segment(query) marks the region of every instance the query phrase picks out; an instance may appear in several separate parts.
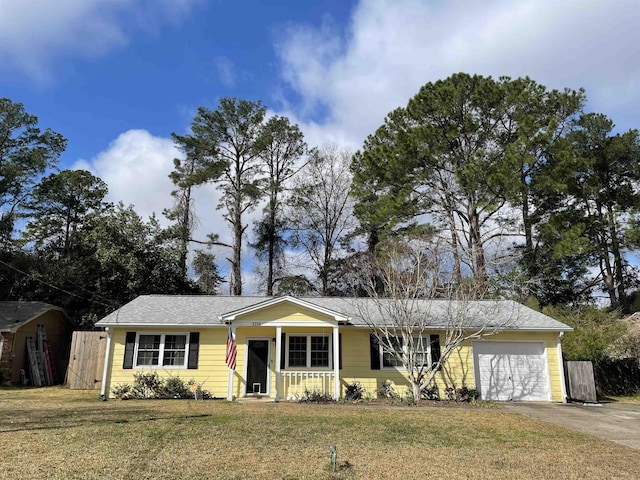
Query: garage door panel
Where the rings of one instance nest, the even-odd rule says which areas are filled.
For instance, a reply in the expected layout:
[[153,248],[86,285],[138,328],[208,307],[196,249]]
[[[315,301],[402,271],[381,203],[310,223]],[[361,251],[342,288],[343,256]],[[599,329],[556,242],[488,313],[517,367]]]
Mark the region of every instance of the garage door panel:
[[548,369],[544,344],[540,342],[474,342],[473,347],[477,387],[483,399],[503,401],[510,400],[549,400],[549,392]]

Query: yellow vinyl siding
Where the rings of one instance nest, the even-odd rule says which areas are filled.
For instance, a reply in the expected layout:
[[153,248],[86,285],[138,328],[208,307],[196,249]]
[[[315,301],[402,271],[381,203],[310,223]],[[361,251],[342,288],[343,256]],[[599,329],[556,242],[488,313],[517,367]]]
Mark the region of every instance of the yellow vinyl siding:
[[[227,391],[228,368],[225,363],[227,328],[212,328],[199,330],[193,327],[189,329],[165,328],[158,327],[152,328],[129,328],[112,328],[111,336],[110,368],[110,380],[107,385],[109,394],[114,386],[126,383],[132,384],[135,373],[156,371],[163,378],[178,376],[186,381],[193,379],[197,383],[201,384],[203,389],[209,390],[216,397],[226,397]],[[122,368],[124,355],[126,331],[134,331],[142,333],[184,333],[200,331],[200,335],[198,369],[177,368],[165,369],[161,367],[153,367],[126,369]]]
[[293,303],[287,303],[285,302],[239,316],[235,319],[239,321],[268,321],[276,319],[280,322],[296,322],[312,320],[329,321],[334,321],[333,317],[298,305]]
[[[371,370],[370,357],[369,330],[341,329],[343,350],[342,356],[343,362],[343,368],[340,372],[340,381],[343,394],[346,385],[355,381],[359,381],[371,395],[375,396],[385,381],[391,381],[394,385],[397,392],[402,395],[410,385],[406,372],[402,369],[386,368],[379,370]],[[442,371],[437,374],[436,381],[441,398],[444,398],[446,387],[459,388],[463,386],[475,389],[475,379],[471,341],[463,343],[449,358]],[[563,401],[561,380],[556,347],[556,332],[504,332],[484,338],[488,340],[523,341],[541,341],[545,343],[552,399],[557,402]],[[444,346],[444,334],[440,332],[442,348]]]
[[[225,363],[227,327],[201,329],[193,328],[112,328],[108,392],[114,385],[133,382],[133,374],[146,370],[140,368],[122,369],[126,332],[184,333],[192,331],[200,331],[199,363],[197,369],[145,369],[149,371],[156,370],[162,377],[179,376],[186,381],[193,379],[217,397],[226,397],[228,389],[228,369]],[[343,395],[347,384],[359,381],[371,396],[375,396],[386,380],[391,381],[401,396],[410,385],[405,371],[401,369],[385,368],[378,370],[371,370],[370,355],[369,330],[365,328],[341,327],[342,345],[342,368],[339,373],[341,393]],[[269,394],[273,399],[275,395],[276,345],[276,327],[240,327],[236,330],[237,348],[237,364],[234,376],[233,395],[237,397],[244,396],[246,391],[245,378],[245,359],[247,338],[270,338],[269,363]],[[451,356],[441,372],[437,373],[436,380],[441,398],[445,397],[445,389],[450,386],[458,388],[464,386],[475,388],[475,383],[472,346],[470,341],[462,344]],[[545,342],[552,401],[562,402],[562,387],[556,347],[557,332],[506,332],[486,337],[485,340],[526,341],[540,341]],[[277,305],[265,311],[251,313],[254,319],[270,320],[281,314],[289,318],[317,320],[318,316],[312,316],[312,312],[301,312],[297,305]],[[281,331],[287,335],[299,334],[332,335],[332,327],[291,327],[284,326]],[[333,369],[309,369],[308,371],[328,372]],[[288,398],[290,392],[280,392],[281,398]],[[440,333],[442,349],[444,347],[444,334]],[[282,347],[282,355],[286,354],[286,342]]]

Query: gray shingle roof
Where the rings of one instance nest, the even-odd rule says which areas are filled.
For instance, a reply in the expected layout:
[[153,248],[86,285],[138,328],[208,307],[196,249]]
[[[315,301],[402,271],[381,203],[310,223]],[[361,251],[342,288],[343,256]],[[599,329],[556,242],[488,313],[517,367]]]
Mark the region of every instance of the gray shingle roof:
[[[182,296],[148,295],[139,297],[97,322],[96,326],[221,326],[220,316],[268,301],[272,297],[214,296]],[[491,301],[475,301],[422,300],[414,302],[412,312],[427,319],[429,326],[436,329],[445,328],[452,318],[467,327],[472,328],[479,326],[501,326],[508,330],[532,330],[571,331],[570,327],[548,316],[515,302],[509,300]],[[348,324],[356,326],[367,326],[365,319],[381,325],[390,317],[385,312],[399,304],[391,300],[380,301],[364,298],[316,297],[300,297],[307,303],[338,312],[349,318]]]
[[28,301],[2,301],[0,304],[0,329],[4,330],[16,328],[51,309],[61,310],[60,308],[50,304],[42,302]]

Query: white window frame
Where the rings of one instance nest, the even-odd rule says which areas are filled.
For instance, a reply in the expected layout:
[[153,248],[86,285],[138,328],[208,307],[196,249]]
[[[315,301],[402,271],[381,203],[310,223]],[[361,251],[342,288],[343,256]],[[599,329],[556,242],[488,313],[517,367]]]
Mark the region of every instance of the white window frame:
[[[165,369],[187,369],[189,353],[190,333],[186,332],[136,332],[134,355],[134,362],[133,367],[140,369],[156,369],[160,368]],[[165,345],[165,340],[167,335],[185,336],[185,348],[184,363],[181,365],[162,365],[164,357]],[[138,364],[138,355],[141,335],[155,336],[160,335],[160,340],[159,355],[158,359],[159,363],[158,365],[148,365]]]
[[[401,370],[405,371],[406,369],[403,364],[396,366],[391,366],[385,365],[384,358],[384,348],[382,344],[378,341],[379,359],[380,370]],[[426,348],[416,353],[420,353],[426,356],[428,363],[423,365],[429,366],[431,363],[431,334],[422,334],[423,347],[426,342]],[[420,339],[420,336],[414,336],[414,343]],[[403,351],[405,351],[405,347],[406,346],[402,345]],[[402,338],[398,337],[401,342],[402,342]]]
[[[333,353],[332,336],[331,334],[317,333],[293,333],[286,335],[285,364],[286,369],[297,370],[333,370]],[[319,366],[311,367],[311,337],[323,337],[328,339],[328,366]],[[289,366],[289,355],[290,351],[289,346],[291,337],[306,337],[306,363],[304,367],[300,366]]]

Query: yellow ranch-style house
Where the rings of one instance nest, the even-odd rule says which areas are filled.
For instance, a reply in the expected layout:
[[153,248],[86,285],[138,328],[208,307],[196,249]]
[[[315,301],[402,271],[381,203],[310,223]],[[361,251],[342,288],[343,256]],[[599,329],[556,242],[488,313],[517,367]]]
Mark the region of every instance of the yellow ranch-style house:
[[[108,396],[115,385],[133,382],[134,373],[155,371],[162,377],[175,376],[194,381],[218,397],[235,398],[251,396],[269,397],[276,401],[300,398],[308,391],[321,392],[336,399],[344,395],[346,386],[357,381],[374,397],[385,382],[391,382],[401,394],[410,385],[406,373],[397,359],[382,349],[371,333],[374,326],[388,327],[388,320],[378,313],[365,320],[362,311],[381,312],[371,306],[376,300],[362,298],[312,297],[175,296],[149,295],[139,297],[99,321],[96,326],[105,328],[108,338],[101,394]],[[512,301],[500,300],[490,302],[476,301],[469,305],[465,328],[477,328],[479,321],[503,326],[497,333],[466,341],[459,345],[437,374],[435,380],[441,395],[447,387],[459,388],[463,386],[477,389],[483,400],[502,400],[565,402],[566,398],[560,337],[571,328],[543,314]],[[426,362],[437,361],[445,344],[447,327],[436,313],[451,307],[451,300],[424,300],[424,306],[435,314],[429,324],[423,355]],[[236,349],[235,363],[227,360],[227,345],[230,340]]]

